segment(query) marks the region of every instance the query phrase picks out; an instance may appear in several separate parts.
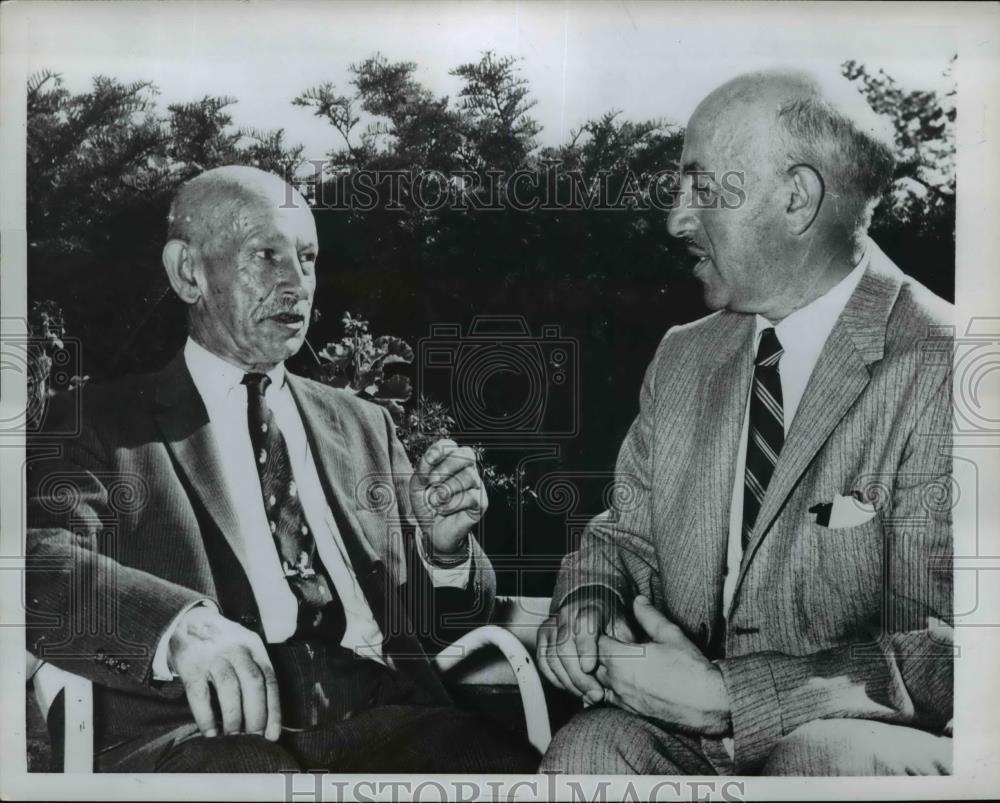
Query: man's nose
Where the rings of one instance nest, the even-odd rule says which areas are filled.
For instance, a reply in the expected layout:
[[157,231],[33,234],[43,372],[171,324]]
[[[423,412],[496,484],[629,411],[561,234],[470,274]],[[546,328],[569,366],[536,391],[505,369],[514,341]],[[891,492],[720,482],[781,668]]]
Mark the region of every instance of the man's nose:
[[284,268],[281,282],[284,294],[293,295],[299,300],[304,300],[309,298],[313,281],[310,274],[306,271],[297,255],[292,255],[288,260],[284,260]]
[[685,187],[679,195],[677,203],[668,214],[667,227],[669,234],[677,238],[689,238],[698,224],[697,217],[691,206],[691,196],[689,188]]

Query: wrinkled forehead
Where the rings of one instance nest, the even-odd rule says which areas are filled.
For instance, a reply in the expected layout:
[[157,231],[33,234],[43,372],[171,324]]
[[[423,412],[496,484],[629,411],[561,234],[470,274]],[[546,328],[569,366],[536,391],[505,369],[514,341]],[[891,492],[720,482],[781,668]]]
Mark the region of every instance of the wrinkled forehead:
[[296,194],[296,200],[285,198],[280,200],[268,197],[258,197],[247,200],[242,204],[237,216],[239,225],[244,231],[256,228],[269,228],[288,237],[314,240],[316,233],[314,217],[307,204]]
[[686,130],[682,156],[682,169],[718,171],[745,170],[763,166],[761,160],[770,160],[771,146],[776,136],[775,127],[777,108],[767,108],[765,104],[747,102],[730,97],[710,95],[694,110]]
[[311,211],[301,196],[274,197],[269,194],[241,193],[230,197],[214,206],[205,220],[204,235],[219,248],[237,248],[249,239],[259,239],[271,242],[286,241],[296,247],[309,245],[315,247],[316,239],[315,222]]

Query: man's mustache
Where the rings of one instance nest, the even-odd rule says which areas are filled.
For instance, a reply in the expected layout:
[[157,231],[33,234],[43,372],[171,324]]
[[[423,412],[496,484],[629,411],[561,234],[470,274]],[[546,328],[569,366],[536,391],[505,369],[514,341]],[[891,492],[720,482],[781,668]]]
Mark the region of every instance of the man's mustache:
[[303,300],[288,299],[287,301],[276,301],[268,304],[259,310],[257,316],[258,320],[265,320],[276,316],[289,315],[296,315],[308,320],[310,309],[310,302]]

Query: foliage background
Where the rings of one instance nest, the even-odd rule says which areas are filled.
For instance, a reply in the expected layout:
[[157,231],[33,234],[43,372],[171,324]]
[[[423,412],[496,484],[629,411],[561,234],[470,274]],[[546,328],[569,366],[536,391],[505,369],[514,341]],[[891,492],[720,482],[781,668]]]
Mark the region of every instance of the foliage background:
[[[437,323],[458,323],[464,332],[476,315],[521,315],[535,332],[550,323],[578,345],[581,436],[558,441],[557,453],[527,464],[528,481],[537,486],[555,471],[574,476],[580,503],[571,509],[541,500],[529,510],[510,500],[490,506],[483,540],[498,566],[502,592],[548,594],[559,557],[572,545],[580,523],[598,510],[620,440],[635,414],[641,376],[666,328],[704,315],[699,287],[689,276],[690,257],[668,236],[661,211],[423,211],[404,196],[399,211],[380,208],[363,214],[315,206],[320,248],[316,305],[321,312],[309,334],[316,351],[342,337],[341,314],[348,309],[371,321],[372,330],[416,343]],[[155,86],[95,76],[90,92],[71,94],[55,74],[44,72],[30,78],[27,102],[27,202],[29,300],[54,302],[64,313],[65,335],[80,339],[83,361],[77,372],[98,380],[161,367],[184,341],[183,312],[169,291],[159,263],[170,196],[181,182],[205,169],[228,163],[253,164],[293,179],[311,175],[300,148],[282,131],[236,130],[228,111],[238,99],[212,96],[159,108]],[[353,66],[349,86],[306,86],[289,102],[309,109],[330,125],[329,167],[318,184],[301,185],[315,199],[328,198],[359,169],[427,169],[475,171],[524,169],[542,174],[552,159],[592,180],[606,170],[617,190],[629,172],[640,178],[677,163],[684,131],[674,120],[626,120],[615,110],[582,124],[558,147],[538,148],[530,87],[519,75],[517,60],[486,51],[479,61],[453,68],[463,87],[455,97],[437,97],[415,80],[416,65],[375,55]],[[954,294],[954,92],[904,91],[888,74],[849,61],[842,70],[895,125],[899,162],[896,181],[876,213],[871,234],[903,269],[947,299]],[[500,411],[527,392],[517,376],[487,387],[486,399]],[[506,471],[536,452],[535,448],[490,449],[490,459]],[[416,388],[417,392],[452,405],[448,384]],[[307,373],[316,365],[306,349],[291,366]]]

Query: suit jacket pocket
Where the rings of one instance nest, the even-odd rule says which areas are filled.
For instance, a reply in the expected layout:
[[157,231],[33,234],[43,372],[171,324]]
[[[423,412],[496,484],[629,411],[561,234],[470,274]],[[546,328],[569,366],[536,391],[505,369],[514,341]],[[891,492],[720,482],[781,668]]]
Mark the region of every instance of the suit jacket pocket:
[[809,596],[813,599],[816,612],[822,611],[822,617],[833,631],[840,631],[837,637],[865,630],[878,623],[882,612],[884,535],[881,515],[877,515],[867,521],[851,527],[833,529],[812,523],[808,523],[803,534],[806,544],[810,583]]
[[405,562],[405,552],[403,546],[403,532],[405,523],[394,517],[370,510],[356,509],[352,512],[361,525],[369,548],[369,556],[383,562],[390,577],[396,585],[406,580]]

